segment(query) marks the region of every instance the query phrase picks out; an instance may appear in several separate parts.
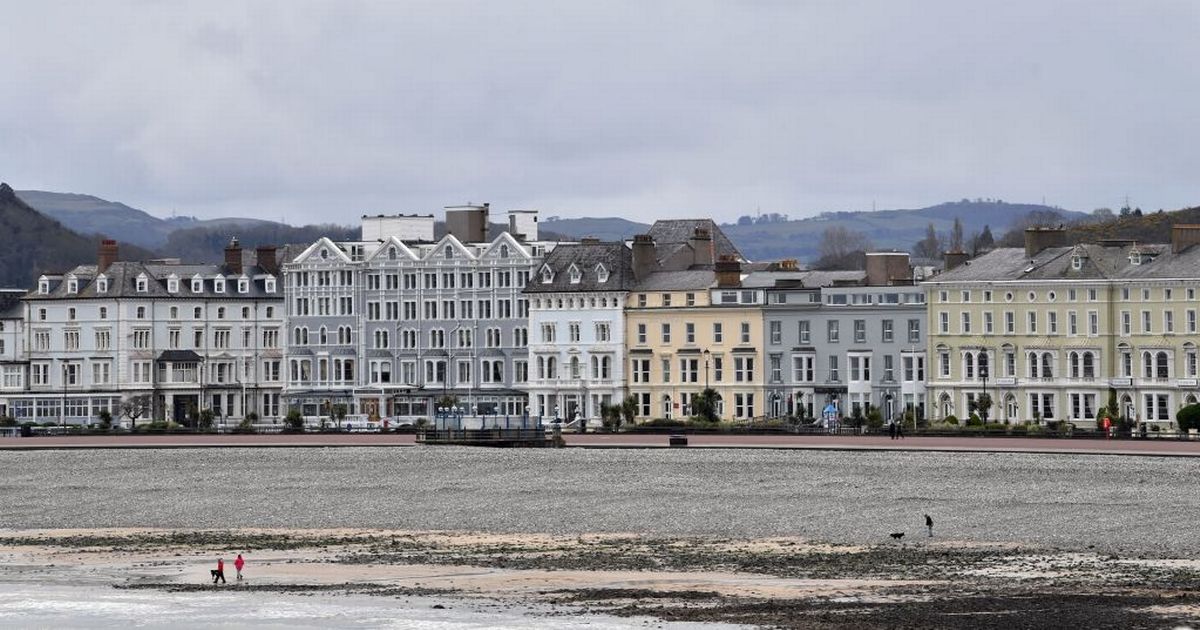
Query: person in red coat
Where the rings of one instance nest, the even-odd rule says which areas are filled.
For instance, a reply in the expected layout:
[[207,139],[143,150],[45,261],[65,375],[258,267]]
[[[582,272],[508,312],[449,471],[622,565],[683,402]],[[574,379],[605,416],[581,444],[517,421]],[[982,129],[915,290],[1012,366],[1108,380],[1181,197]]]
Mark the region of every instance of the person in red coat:
[[245,562],[241,554],[239,553],[234,563],[237,575],[236,576],[236,580],[243,580],[242,572]]
[[219,581],[222,583],[226,583],[224,575],[224,566],[223,559],[219,557],[216,569],[211,571],[213,582],[215,585]]

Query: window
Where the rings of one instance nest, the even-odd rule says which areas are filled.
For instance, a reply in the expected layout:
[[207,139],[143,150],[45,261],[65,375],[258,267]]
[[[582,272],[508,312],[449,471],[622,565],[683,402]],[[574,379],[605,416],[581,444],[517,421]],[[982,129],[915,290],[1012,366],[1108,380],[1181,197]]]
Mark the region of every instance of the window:
[[839,320],[827,320],[827,339],[829,343],[838,343],[839,339]]
[[1037,334],[1037,313],[1033,311],[1028,312],[1027,330],[1027,334]]
[[811,343],[811,337],[810,322],[807,320],[801,320],[798,324],[798,331],[799,343],[803,344],[807,344]]
[[671,306],[672,296],[670,293],[662,293],[661,296],[661,300],[662,306],[667,307]]
[[1163,313],[1163,317],[1164,323],[1163,327],[1165,335],[1174,333],[1174,324],[1173,311],[1169,310],[1165,310]]
[[754,357],[734,357],[735,382],[753,382],[754,378]]
[[894,341],[893,328],[893,321],[889,319],[882,320],[881,329],[881,338],[884,343],[890,343]]
[[949,334],[949,313],[944,311],[939,313],[939,329],[940,333],[945,334]]
[[854,330],[854,343],[866,343],[866,324],[865,320],[858,319],[853,322]]
[[836,382],[840,381],[838,359],[838,355],[828,355],[828,380],[831,382]]
[[695,344],[695,324],[692,322],[686,322],[685,325],[685,342],[689,344]]
[[663,383],[671,383],[671,364],[670,359],[665,359],[665,358],[661,360],[661,377]]
[[1185,314],[1186,320],[1186,329],[1188,333],[1193,334],[1197,332],[1196,317],[1196,310],[1192,309],[1188,309]]
[[768,321],[769,337],[770,343],[773,345],[778,345],[782,343],[782,321]]
[[650,380],[650,359],[634,359],[632,362],[633,383],[648,383]]
[[815,365],[815,356],[811,355],[801,355],[793,357],[793,381],[801,383],[810,383],[815,381],[815,376],[814,371]]
[[638,323],[636,335],[638,344],[647,344],[647,325],[644,323]]
[[908,322],[908,343],[920,343],[920,319],[910,319]]
[[1146,334],[1151,333],[1152,329],[1151,315],[1150,311],[1142,311],[1141,314],[1142,324],[1142,328],[1141,332]]
[[661,323],[661,339],[663,344],[667,344],[671,343],[671,323]]
[[741,322],[740,326],[741,340],[741,344],[747,344],[751,343],[751,328],[749,322]]
[[723,324],[720,322],[713,322],[713,341],[718,344],[723,343]]
[[1120,318],[1121,316],[1121,333],[1123,336],[1127,336],[1131,335],[1131,315],[1130,311],[1121,311]]
[[1057,316],[1057,312],[1051,311],[1047,313],[1048,334],[1053,335],[1058,335]]
[[686,293],[685,298],[685,302],[686,306],[691,307],[695,306],[696,302],[695,293]]
[[971,320],[969,312],[964,312],[960,314],[961,319],[960,326],[960,330],[961,334],[971,334]]
[[1098,327],[1098,311],[1088,311],[1088,335],[1094,337],[1099,335]]
[[568,326],[569,334],[569,341],[572,343],[577,343],[581,340],[580,326],[580,322],[570,322]]

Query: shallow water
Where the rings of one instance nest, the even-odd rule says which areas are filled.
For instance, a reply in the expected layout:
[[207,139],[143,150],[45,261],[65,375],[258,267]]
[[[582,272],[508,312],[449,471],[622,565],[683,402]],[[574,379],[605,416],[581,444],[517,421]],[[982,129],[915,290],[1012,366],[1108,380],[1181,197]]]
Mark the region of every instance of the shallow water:
[[[528,629],[533,630],[573,629],[612,630],[651,625],[671,630],[733,628],[727,625],[709,624],[664,623],[641,618],[623,618],[569,613],[549,615],[549,608],[521,608],[436,598],[400,598],[324,594],[309,596],[274,593],[240,593],[233,589],[196,593],[176,593],[142,590],[120,590],[102,586],[80,586],[3,583],[0,627],[12,628],[123,629],[131,627],[153,629],[253,627],[257,629],[335,628],[372,628],[406,630]],[[445,609],[432,609],[435,604],[445,605]]]

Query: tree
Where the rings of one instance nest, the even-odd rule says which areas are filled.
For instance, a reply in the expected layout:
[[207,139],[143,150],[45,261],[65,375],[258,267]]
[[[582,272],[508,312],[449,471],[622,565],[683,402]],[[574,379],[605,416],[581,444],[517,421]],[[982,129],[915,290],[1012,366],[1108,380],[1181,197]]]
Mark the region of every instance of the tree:
[[1184,407],[1177,412],[1176,421],[1180,431],[1186,431],[1190,429],[1200,429],[1200,404],[1192,404]]
[[122,401],[120,408],[121,415],[130,419],[130,431],[136,427],[136,420],[149,412],[151,408],[151,400],[149,395],[138,395]]
[[995,244],[994,238],[989,226],[985,225],[981,233],[979,234],[979,238],[976,249],[976,253],[991,250]]
[[925,237],[914,245],[912,252],[915,258],[935,259],[940,257],[942,252],[942,244],[934,225],[931,221],[927,226]]
[[963,227],[961,221],[958,217],[955,217],[953,226],[950,234],[949,251],[954,252],[959,252],[963,251],[964,244],[963,235]]
[[717,422],[719,419],[717,411],[719,401],[722,399],[718,392],[711,388],[706,388],[691,399],[691,408],[694,417],[700,418],[708,422]]
[[977,411],[983,423],[986,423],[988,419],[990,410],[993,404],[990,393],[981,393],[974,402],[974,406]]
[[1091,213],[1093,217],[1099,220],[1107,220],[1112,219],[1114,215],[1113,211],[1109,208],[1105,207],[1101,207],[1096,209]]
[[865,254],[872,246],[870,241],[864,233],[853,231],[841,226],[832,226],[823,231],[818,252],[819,256],[814,266],[819,269],[861,269],[865,267]]
[[299,409],[292,408],[287,414],[285,420],[287,427],[287,431],[292,432],[304,432],[304,419]]
[[624,398],[620,404],[621,414],[623,417],[626,424],[632,425],[638,409],[639,404],[636,396],[630,394]]

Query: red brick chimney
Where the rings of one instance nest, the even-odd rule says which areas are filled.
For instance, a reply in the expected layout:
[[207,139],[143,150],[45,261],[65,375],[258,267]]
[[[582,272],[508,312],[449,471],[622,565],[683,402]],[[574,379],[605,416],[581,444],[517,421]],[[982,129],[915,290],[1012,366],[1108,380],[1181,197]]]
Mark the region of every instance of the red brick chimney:
[[740,286],[741,282],[741,264],[735,257],[728,255],[724,255],[715,264],[714,268],[716,276],[717,286],[723,288]]
[[225,255],[225,264],[230,273],[237,275],[241,274],[243,270],[242,257],[242,250],[236,237],[233,237],[230,242],[226,247],[224,251]]
[[118,260],[119,251],[117,241],[110,239],[101,240],[98,250],[98,254],[97,273],[104,273],[112,264]]
[[278,273],[276,254],[276,248],[273,246],[258,246],[256,249],[256,258],[257,264],[260,268],[269,273],[274,274]]

